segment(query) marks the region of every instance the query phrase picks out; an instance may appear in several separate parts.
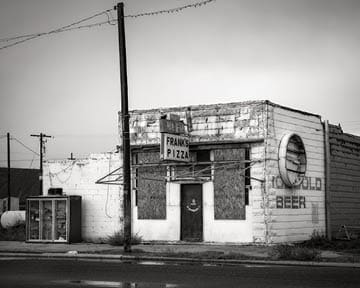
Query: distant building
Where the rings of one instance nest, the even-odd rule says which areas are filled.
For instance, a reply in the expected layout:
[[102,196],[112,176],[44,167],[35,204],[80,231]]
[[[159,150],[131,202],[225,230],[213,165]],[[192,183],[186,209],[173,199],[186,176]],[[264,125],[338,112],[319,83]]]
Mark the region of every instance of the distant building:
[[[247,102],[131,111],[130,130],[132,158],[132,232],[142,236],[144,240],[165,241],[190,241],[252,243],[272,243],[302,241],[310,238],[313,232],[335,234],[342,225],[360,223],[360,189],[357,180],[360,176],[360,137],[344,134],[339,127],[326,124],[318,115],[282,106],[266,101]],[[82,235],[85,240],[98,241],[115,232],[123,229],[121,170],[114,170],[122,166],[122,153],[93,155],[89,159],[72,161],[68,160],[45,163],[44,191],[51,187],[61,187],[67,195],[81,195],[83,200]],[[160,134],[161,120],[166,116],[180,119],[184,124],[189,143],[182,135]],[[94,183],[100,178],[117,185],[100,185]],[[119,131],[121,137],[121,124]]]
[[[19,206],[20,210],[25,210],[26,201],[26,197],[31,196],[39,195],[40,188],[39,183],[39,171],[40,170],[36,169],[11,168],[11,181],[10,185],[11,191],[11,196],[19,199]],[[0,168],[0,199],[8,198],[8,168]]]

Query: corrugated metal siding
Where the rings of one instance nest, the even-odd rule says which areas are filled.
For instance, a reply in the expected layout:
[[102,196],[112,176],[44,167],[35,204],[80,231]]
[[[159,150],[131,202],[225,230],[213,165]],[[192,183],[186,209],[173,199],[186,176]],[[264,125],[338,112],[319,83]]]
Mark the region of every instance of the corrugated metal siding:
[[[320,117],[313,115],[289,110],[275,105],[269,104],[268,109],[268,137],[266,143],[266,172],[267,182],[266,184],[264,213],[267,226],[267,242],[274,242],[299,241],[310,238],[314,230],[321,231],[325,230],[325,198],[324,143],[324,133]],[[278,151],[280,142],[283,136],[289,133],[296,133],[301,137],[304,143],[307,156],[307,168],[304,181],[300,186],[293,188],[289,188],[284,185],[279,175],[278,156]],[[305,199],[305,204],[298,208],[277,208],[277,196],[284,197],[292,197]],[[294,207],[301,206],[297,203]]]
[[329,125],[330,159],[330,220],[332,235],[335,236],[342,225],[355,225],[360,226],[360,137],[344,133],[340,127],[333,125]]

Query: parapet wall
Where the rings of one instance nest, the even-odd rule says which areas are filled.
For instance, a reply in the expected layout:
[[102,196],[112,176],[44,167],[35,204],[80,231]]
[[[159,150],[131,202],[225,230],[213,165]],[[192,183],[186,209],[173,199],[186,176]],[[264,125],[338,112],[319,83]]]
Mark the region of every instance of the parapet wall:
[[[249,102],[209,105],[205,105],[147,110],[137,110],[130,112],[130,137],[132,145],[160,144],[160,135],[159,120],[162,115],[169,113],[177,114],[185,124],[189,133],[191,142],[212,142],[255,139],[264,137],[264,129],[265,117],[264,110],[266,101],[253,101]],[[121,117],[120,115],[119,126],[119,132],[121,136]]]

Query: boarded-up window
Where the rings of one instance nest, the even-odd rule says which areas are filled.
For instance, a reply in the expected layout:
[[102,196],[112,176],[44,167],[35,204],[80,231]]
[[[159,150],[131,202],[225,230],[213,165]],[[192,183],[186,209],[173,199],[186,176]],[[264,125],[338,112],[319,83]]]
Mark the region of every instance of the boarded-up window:
[[210,160],[210,150],[201,150],[197,151],[191,151],[190,153],[191,165],[181,165],[176,166],[175,173],[175,179],[184,179],[188,178],[195,179],[201,177],[204,179],[208,178],[209,180],[211,177],[211,164],[209,164]]
[[[166,167],[158,165],[159,161],[159,152],[144,152],[140,153],[137,153],[137,182],[137,197],[138,215],[138,219],[166,219],[166,184],[165,180],[166,174]],[[145,164],[144,167],[140,165]]]
[[245,170],[244,172],[245,164],[245,149],[219,149],[214,151],[214,160],[215,164],[214,177],[214,209],[215,219],[236,219],[245,220]]

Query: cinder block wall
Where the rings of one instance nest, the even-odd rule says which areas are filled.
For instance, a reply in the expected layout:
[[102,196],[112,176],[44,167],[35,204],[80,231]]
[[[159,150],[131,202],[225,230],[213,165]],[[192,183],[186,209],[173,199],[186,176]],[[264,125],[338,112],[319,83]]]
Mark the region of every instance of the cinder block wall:
[[94,184],[97,180],[106,175],[120,166],[122,162],[118,153],[107,153],[105,154],[93,154],[88,159],[53,161],[44,162],[44,194],[46,195],[49,188],[54,187],[62,187],[65,195],[77,195],[82,196],[82,237],[84,241],[95,242],[101,242],[105,238],[115,232],[123,229],[122,222],[122,185],[114,185]]
[[[186,125],[190,132],[191,142],[203,142],[229,140],[244,140],[264,137],[264,126],[265,120],[264,113],[265,101],[250,101],[247,102],[194,106],[145,110],[135,110],[130,112],[130,136],[132,145],[160,144],[159,122],[160,116],[169,113],[177,114]],[[121,116],[119,113],[119,135],[121,135]]]
[[332,236],[336,236],[342,224],[343,225],[353,225],[360,226],[360,137],[348,134],[342,131],[341,127],[329,124],[330,161],[330,221]]

